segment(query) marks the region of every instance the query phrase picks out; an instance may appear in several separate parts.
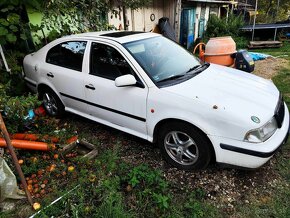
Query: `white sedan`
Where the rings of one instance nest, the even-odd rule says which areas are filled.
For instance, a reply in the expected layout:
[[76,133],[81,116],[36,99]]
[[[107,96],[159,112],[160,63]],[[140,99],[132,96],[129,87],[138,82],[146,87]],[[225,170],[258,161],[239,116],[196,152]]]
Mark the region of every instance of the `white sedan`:
[[71,112],[158,144],[165,159],[174,166],[186,170],[205,168],[211,162],[246,168],[257,168],[267,162],[281,145],[286,141],[289,134],[289,113],[280,93],[272,82],[250,74],[230,68],[207,63],[203,64],[187,51],[172,41],[157,34],[151,33],[123,31],[125,32],[107,32],[87,33],[69,36],[58,39],[45,46],[35,53],[27,55],[24,60],[24,78],[28,86],[34,91],[38,93],[48,114],[58,117],[66,111]]

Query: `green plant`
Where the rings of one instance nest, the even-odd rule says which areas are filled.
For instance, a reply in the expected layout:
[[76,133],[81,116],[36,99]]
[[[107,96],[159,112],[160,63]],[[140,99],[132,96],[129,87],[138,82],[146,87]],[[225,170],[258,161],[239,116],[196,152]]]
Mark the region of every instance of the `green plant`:
[[205,39],[207,39],[211,37],[230,36],[233,38],[237,45],[237,48],[245,48],[248,42],[248,40],[244,37],[239,29],[244,25],[243,17],[230,14],[228,17],[220,18],[214,15],[211,15],[209,19],[207,24],[207,28],[205,34]]
[[26,88],[25,83],[22,77],[22,62],[25,55],[22,53],[23,52],[10,50],[5,52],[5,56],[9,67],[11,71],[10,72],[4,71],[0,71],[1,76],[0,80],[0,84],[5,84],[5,90],[8,96],[17,96],[22,95],[26,92]]
[[[114,14],[120,13],[116,9],[117,6],[121,11],[121,7],[127,7],[133,9],[137,9],[141,7],[147,6],[152,3],[152,0],[139,0],[131,1],[125,0],[116,2],[112,1],[104,0],[98,0],[94,1],[90,0],[57,0],[53,1],[43,2],[43,15],[42,21],[40,25],[31,25],[31,27],[34,32],[38,31],[42,31],[42,37],[38,38],[42,42],[44,38],[45,43],[64,35],[68,35],[76,33],[91,31],[110,30],[116,28],[107,24],[107,15],[110,10]],[[48,36],[45,36],[43,29],[47,29],[49,32]]]
[[127,189],[131,190],[131,186],[133,195],[137,197],[137,201],[131,204],[137,204],[140,210],[149,211],[151,210],[154,214],[158,211],[164,213],[169,208],[170,202],[172,197],[169,190],[169,185],[167,181],[162,177],[160,171],[154,170],[146,165],[140,164],[142,165],[137,166],[130,170],[130,171],[126,177],[124,182],[128,184]]
[[28,29],[27,22],[29,22],[23,19],[22,15],[25,11],[25,6],[29,6],[35,8],[40,8],[39,0],[17,0],[11,1],[7,0],[3,0],[0,4],[0,44],[15,43],[18,39],[19,41],[28,39],[27,38],[27,27]]
[[133,188],[136,187],[143,189],[148,188],[152,188],[155,190],[161,191],[162,192],[166,190],[168,186],[167,182],[162,178],[161,173],[160,171],[154,170],[145,165],[142,164],[133,168],[129,173],[127,177],[128,178],[128,182]]
[[207,25],[207,29],[205,33],[206,36],[208,37],[227,36],[225,35],[238,36],[240,33],[239,27],[240,29],[244,24],[242,16],[238,16],[231,14],[227,17],[219,18],[217,16],[213,15],[211,15],[208,21]]
[[28,121],[28,120],[24,118],[27,116],[29,110],[34,108],[40,104],[36,95],[33,95],[29,94],[26,96],[19,96],[13,97],[7,96],[5,92],[0,97],[0,111],[3,111],[4,115],[4,118],[6,125],[7,128],[10,133],[14,133],[22,130],[25,125]]

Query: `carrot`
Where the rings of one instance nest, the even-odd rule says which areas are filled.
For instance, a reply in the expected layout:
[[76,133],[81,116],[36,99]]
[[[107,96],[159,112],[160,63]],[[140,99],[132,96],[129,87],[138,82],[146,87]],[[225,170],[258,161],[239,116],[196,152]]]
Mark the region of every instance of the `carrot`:
[[67,140],[68,145],[69,144],[78,140],[78,136],[73,136]]

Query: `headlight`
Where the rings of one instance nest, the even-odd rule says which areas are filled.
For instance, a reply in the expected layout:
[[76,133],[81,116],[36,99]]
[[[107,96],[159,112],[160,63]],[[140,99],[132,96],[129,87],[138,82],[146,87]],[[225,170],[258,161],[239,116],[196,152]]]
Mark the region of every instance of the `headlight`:
[[263,142],[270,138],[275,132],[277,129],[277,125],[276,120],[273,116],[273,118],[260,128],[251,130],[245,135],[245,139],[243,140],[253,143],[258,143]]

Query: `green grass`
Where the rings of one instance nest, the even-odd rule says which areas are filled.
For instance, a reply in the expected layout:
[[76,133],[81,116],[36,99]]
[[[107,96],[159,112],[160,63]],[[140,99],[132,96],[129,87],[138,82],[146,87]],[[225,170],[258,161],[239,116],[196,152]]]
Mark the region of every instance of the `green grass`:
[[250,50],[252,52],[256,52],[263,53],[271,55],[275,57],[283,57],[289,59],[290,57],[290,42],[284,42],[282,47],[280,48],[275,48],[259,49],[254,49]]

